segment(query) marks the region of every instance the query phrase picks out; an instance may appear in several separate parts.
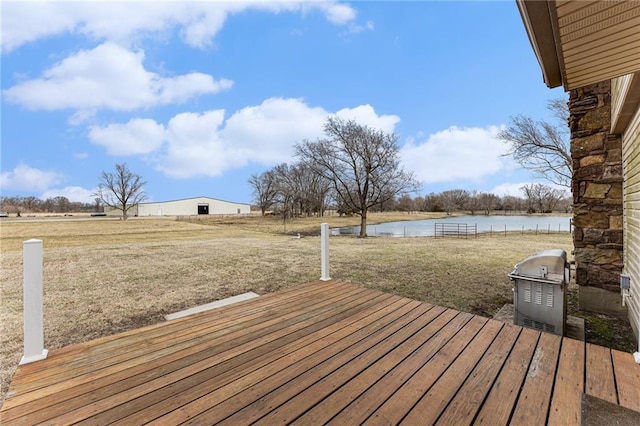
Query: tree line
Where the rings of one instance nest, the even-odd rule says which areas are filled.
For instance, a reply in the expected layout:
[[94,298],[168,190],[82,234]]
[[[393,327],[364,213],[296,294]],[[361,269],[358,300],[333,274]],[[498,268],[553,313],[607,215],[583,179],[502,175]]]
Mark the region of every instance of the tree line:
[[[449,214],[462,211],[477,214],[490,215],[495,212],[508,213],[532,213],[571,212],[572,200],[565,191],[538,183],[524,185],[521,189],[523,196],[506,195],[502,196],[475,190],[455,189],[413,197],[407,194],[389,198],[372,206],[370,212],[443,212]],[[295,178],[300,175],[304,176],[309,172],[300,162],[293,165],[283,164],[262,173],[252,175],[250,182],[254,190],[254,202],[264,216],[268,212],[274,214],[283,215],[285,219],[303,216],[323,216],[327,208],[339,214],[357,214],[341,202],[336,193],[332,192],[329,186],[316,183],[309,185],[303,184],[310,181],[309,176],[305,179]]]
[[45,199],[41,199],[34,196],[2,196],[0,199],[0,210],[4,212],[15,214],[32,213],[61,213],[84,212],[102,212],[103,206],[99,199],[96,199],[94,203],[90,203],[74,202],[63,196],[50,197]]

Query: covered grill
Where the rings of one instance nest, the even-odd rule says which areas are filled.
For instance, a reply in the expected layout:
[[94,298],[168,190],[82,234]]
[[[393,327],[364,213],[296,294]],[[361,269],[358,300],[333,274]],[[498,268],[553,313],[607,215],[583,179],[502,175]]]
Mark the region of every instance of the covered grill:
[[566,320],[566,292],[570,277],[569,267],[566,252],[562,250],[546,250],[534,254],[520,263],[516,264],[514,269],[508,276],[514,283],[514,324],[529,327],[559,335],[564,335]]

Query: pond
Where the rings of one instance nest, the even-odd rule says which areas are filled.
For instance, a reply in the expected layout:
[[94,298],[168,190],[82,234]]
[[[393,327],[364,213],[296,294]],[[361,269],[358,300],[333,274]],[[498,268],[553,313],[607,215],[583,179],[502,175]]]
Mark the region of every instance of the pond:
[[[435,219],[408,221],[390,222],[367,226],[367,235],[372,236],[405,237],[428,236],[435,236],[436,224],[446,224],[447,229],[456,228],[457,224],[461,224],[462,229],[472,233],[505,232],[519,231],[524,232],[570,232],[571,216],[522,216],[478,215],[476,216],[463,216]],[[360,226],[348,227],[331,229],[331,235],[358,235],[360,231]]]

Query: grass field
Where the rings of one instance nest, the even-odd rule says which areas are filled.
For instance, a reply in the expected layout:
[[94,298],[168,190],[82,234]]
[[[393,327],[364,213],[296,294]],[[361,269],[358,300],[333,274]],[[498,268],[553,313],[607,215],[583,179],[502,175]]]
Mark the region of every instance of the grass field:
[[[188,221],[164,219],[140,219],[123,222],[110,220],[16,220],[1,222],[1,288],[0,335],[2,339],[0,358],[1,400],[22,354],[22,242],[30,238],[42,238],[44,247],[44,302],[45,346],[51,349],[162,321],[165,314],[249,291],[264,294],[317,279],[320,275],[319,222],[328,221],[332,227],[357,224],[358,218],[337,217],[298,219],[285,225],[277,218],[224,218]],[[391,238],[331,237],[331,277],[396,294],[490,317],[504,304],[512,301],[511,285],[506,276],[517,262],[542,249],[559,248],[571,252],[570,234],[533,235],[516,234],[485,236],[475,239]],[[372,215],[373,222],[403,219],[425,219],[427,215]],[[628,342],[615,335],[603,343],[623,347]],[[611,332],[603,320],[602,331],[598,336]],[[300,239],[290,237],[299,232],[305,236]]]

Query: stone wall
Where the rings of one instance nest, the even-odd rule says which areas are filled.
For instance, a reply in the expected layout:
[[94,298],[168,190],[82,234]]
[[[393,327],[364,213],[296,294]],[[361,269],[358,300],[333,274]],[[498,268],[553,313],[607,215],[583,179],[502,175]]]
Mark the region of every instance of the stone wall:
[[619,276],[623,267],[623,251],[622,154],[621,135],[610,134],[611,118],[611,83],[607,81],[571,91],[569,103],[571,139],[571,153],[573,161],[573,178],[572,187],[574,202],[574,239],[576,267],[576,281],[579,286],[619,292]]

